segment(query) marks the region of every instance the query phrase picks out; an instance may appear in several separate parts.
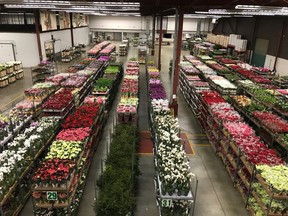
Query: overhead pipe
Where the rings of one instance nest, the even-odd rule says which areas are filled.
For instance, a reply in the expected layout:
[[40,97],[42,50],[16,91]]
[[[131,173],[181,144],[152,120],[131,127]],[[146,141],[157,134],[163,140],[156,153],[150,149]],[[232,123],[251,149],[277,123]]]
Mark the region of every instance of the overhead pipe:
[[276,67],[278,59],[281,49],[281,45],[283,41],[284,36],[285,37],[284,33],[286,29],[285,26],[286,28],[286,17],[283,17],[283,23],[280,37],[278,43],[277,51],[276,53],[276,57],[274,62],[273,71],[276,71]]

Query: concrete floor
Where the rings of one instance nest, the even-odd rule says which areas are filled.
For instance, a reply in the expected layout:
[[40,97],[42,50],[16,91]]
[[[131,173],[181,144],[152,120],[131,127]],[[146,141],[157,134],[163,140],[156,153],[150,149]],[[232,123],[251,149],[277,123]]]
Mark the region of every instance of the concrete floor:
[[[191,170],[197,175],[199,181],[194,216],[246,216],[250,215],[245,208],[244,203],[237,189],[233,187],[232,182],[221,161],[214,152],[192,112],[184,100],[183,96],[179,93],[178,97],[179,109],[179,121],[182,132],[186,133],[193,148],[195,155],[189,157],[190,159]],[[108,142],[115,123],[115,108],[117,103],[115,102],[110,114],[102,139],[95,154],[87,179],[86,185],[78,213],[79,216],[92,216],[96,214],[93,211],[93,205],[95,197],[95,184],[97,179],[101,172],[101,163],[106,157],[109,147]],[[137,198],[137,207],[135,213],[136,216],[155,216],[159,215],[155,198],[155,191],[153,179],[154,174],[153,155],[140,155],[140,169],[142,174],[139,178],[139,192]],[[31,77],[29,78],[30,71],[26,70],[24,79],[17,82],[6,88],[0,89],[0,106],[3,106],[23,94],[23,90],[31,86]],[[145,66],[140,66],[140,95],[139,118],[139,130],[144,131],[149,130],[148,119],[146,76],[145,75]],[[162,46],[162,79],[168,96],[172,87],[171,78],[168,71],[170,58],[172,60],[172,46]],[[117,59],[125,64],[130,57],[137,57],[137,48],[131,47],[129,49],[128,56],[121,57]],[[32,201],[30,199],[21,213],[22,216],[31,216],[33,211]],[[65,70],[65,65],[61,65],[61,70]],[[188,53],[182,51],[182,55]],[[155,55],[157,57],[157,48]]]

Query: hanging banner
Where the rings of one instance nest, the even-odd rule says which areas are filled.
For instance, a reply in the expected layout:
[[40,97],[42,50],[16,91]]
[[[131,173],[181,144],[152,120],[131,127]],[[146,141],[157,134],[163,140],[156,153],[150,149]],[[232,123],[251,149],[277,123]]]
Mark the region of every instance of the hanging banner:
[[59,23],[60,29],[65,29],[70,28],[70,14],[65,12],[59,12],[59,18],[60,22]]
[[73,27],[80,27],[81,26],[81,22],[82,20],[80,18],[80,13],[73,13],[72,19],[73,21]]
[[44,11],[40,11],[40,21],[42,29],[42,31],[56,30],[57,29],[56,14],[53,12],[46,10]]
[[73,26],[74,28],[77,27],[88,26],[88,15],[86,15],[78,13],[73,13],[72,18],[73,22]]
[[89,17],[88,15],[82,15],[82,26],[88,26],[89,22],[89,19],[88,21]]

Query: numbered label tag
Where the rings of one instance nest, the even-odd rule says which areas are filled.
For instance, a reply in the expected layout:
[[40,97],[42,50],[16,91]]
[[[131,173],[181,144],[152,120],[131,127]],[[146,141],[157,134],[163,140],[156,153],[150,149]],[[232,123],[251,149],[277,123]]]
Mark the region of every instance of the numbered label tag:
[[53,201],[58,200],[58,195],[56,191],[47,191],[47,200],[49,200]]
[[172,199],[162,199],[161,202],[162,207],[172,207]]

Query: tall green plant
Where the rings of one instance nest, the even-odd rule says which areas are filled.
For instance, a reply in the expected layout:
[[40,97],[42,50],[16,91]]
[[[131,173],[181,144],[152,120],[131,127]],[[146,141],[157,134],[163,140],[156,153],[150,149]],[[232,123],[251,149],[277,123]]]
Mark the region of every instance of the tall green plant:
[[133,211],[136,205],[135,198],[135,190],[137,182],[137,177],[139,174],[138,160],[136,152],[137,146],[134,146],[137,140],[136,133],[135,134],[136,127],[129,125],[118,125],[115,130],[112,142],[110,146],[110,152],[107,158],[105,170],[97,181],[97,185],[100,190],[99,197],[95,203],[94,208],[96,215],[107,216],[115,215],[124,216],[128,213]]

